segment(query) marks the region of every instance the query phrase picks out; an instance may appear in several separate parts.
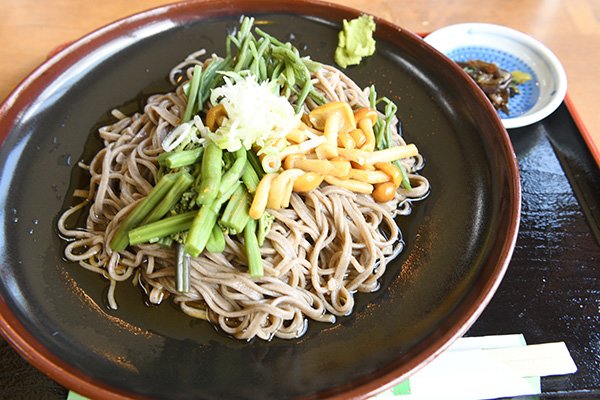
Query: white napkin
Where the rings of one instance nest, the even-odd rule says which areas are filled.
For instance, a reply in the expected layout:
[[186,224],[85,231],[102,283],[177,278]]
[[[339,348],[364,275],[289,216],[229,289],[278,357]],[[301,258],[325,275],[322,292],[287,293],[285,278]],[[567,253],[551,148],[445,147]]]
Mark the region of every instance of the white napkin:
[[460,338],[444,352],[408,379],[392,389],[372,398],[378,400],[416,400],[437,398],[467,400],[478,400],[525,395],[541,394],[540,376],[573,374],[577,369],[564,342],[533,345],[527,345],[522,334],[492,336]]

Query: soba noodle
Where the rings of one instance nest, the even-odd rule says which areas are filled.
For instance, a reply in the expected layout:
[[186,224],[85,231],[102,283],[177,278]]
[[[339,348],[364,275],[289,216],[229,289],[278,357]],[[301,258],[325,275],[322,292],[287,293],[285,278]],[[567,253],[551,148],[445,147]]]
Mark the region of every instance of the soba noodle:
[[[402,251],[403,243],[400,231],[394,219],[397,214],[410,214],[411,200],[422,199],[429,191],[429,181],[415,173],[424,166],[421,156],[402,161],[409,173],[412,190],[398,189],[394,200],[384,203],[376,203],[371,196],[324,184],[307,194],[293,194],[289,208],[269,211],[276,218],[261,250],[265,275],[259,279],[248,276],[243,242],[236,236],[226,236],[226,250],[220,254],[205,252],[191,260],[191,285],[189,293],[181,294],[176,289],[175,275],[176,251],[156,243],[133,246],[120,253],[113,251],[108,244],[120,222],[152,188],[157,179],[158,168],[157,157],[162,151],[161,142],[179,123],[187,102],[181,82],[191,78],[192,68],[205,53],[201,51],[191,55],[171,72],[170,79],[177,88],[174,92],[150,96],[142,113],[127,116],[117,110],[113,111],[116,122],[98,129],[104,146],[87,165],[80,164],[91,176],[88,191],[77,190],[75,195],[86,199],[62,214],[58,224],[60,233],[71,240],[65,251],[66,258],[104,277],[110,281],[108,300],[110,308],[117,309],[115,287],[118,282],[129,280],[140,283],[152,303],[159,303],[169,296],[189,316],[210,321],[225,332],[239,339],[295,338],[305,333],[308,319],[333,323],[336,316],[345,316],[353,311],[355,292],[370,292],[378,289],[378,279],[385,273],[387,262]],[[314,86],[329,101],[345,101],[355,108],[369,106],[368,94],[335,67],[325,65],[312,76]],[[85,229],[68,228],[69,217],[87,210]],[[399,145],[405,143],[396,131],[393,136]],[[308,99],[305,107],[311,109],[317,106]]]

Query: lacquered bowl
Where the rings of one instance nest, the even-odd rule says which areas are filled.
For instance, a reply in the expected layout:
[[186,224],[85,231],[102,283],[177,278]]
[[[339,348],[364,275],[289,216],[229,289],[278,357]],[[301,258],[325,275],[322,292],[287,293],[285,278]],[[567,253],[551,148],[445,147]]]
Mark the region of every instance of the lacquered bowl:
[[22,82],[0,107],[1,218],[0,245],[0,325],[3,336],[32,364],[62,384],[92,398],[279,398],[366,397],[400,382],[466,332],[490,300],[507,267],[515,241],[519,218],[520,192],[517,167],[510,141],[495,111],[470,79],[455,65],[414,34],[377,18],[377,54],[345,72],[363,87],[371,83],[397,103],[406,141],[415,142],[427,161],[422,173],[429,178],[433,190],[427,199],[415,205],[413,214],[400,220],[406,250],[392,262],[377,292],[358,295],[354,313],[332,325],[311,323],[307,334],[296,340],[242,343],[218,332],[205,322],[191,320],[169,304],[147,308],[142,293],[127,283],[117,286],[118,311],[110,311],[105,305],[106,281],[62,259],[64,243],[56,233],[56,218],[71,202],[70,189],[79,183],[74,162],[88,158],[98,146],[95,129],[110,119],[109,111],[117,106],[128,113],[138,110],[145,95],[171,90],[166,78],[170,68],[195,49],[204,47],[210,52],[223,53],[226,30],[236,25],[241,14],[254,14],[264,30],[284,39],[294,38],[294,42],[315,60],[331,63],[342,19],[360,15],[356,10],[313,1],[220,1],[177,3],[129,17],[89,34],[56,54]]

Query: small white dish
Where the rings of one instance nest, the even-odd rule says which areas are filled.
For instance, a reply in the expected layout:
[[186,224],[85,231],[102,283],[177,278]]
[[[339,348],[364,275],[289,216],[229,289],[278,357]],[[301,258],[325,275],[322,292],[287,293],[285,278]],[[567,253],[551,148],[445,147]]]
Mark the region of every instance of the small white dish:
[[531,80],[518,86],[520,93],[511,98],[508,105],[509,113],[497,111],[506,129],[515,128],[532,124],[541,120],[554,111],[561,103],[566,95],[567,81],[565,72],[557,57],[545,46],[530,36],[507,27],[482,23],[466,23],[449,26],[438,30],[425,37],[426,42],[456,62],[477,59],[498,64],[500,68],[510,71],[519,70],[528,73],[532,76]]

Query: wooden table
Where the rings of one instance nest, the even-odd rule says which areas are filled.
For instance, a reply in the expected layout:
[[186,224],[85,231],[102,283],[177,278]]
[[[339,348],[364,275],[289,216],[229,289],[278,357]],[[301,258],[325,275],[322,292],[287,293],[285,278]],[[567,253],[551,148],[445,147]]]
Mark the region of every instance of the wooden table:
[[[596,111],[600,100],[600,87],[595,76],[600,62],[600,0],[491,0],[484,2],[476,0],[405,0],[332,0],[364,11],[386,19],[415,32],[428,32],[450,24],[465,22],[485,22],[505,25],[529,34],[547,45],[560,59],[567,73],[569,84],[568,92],[598,148],[600,148],[600,113]],[[115,20],[143,10],[165,4],[166,0],[140,0],[128,2],[117,0],[92,1],[88,0],[0,0],[0,77],[0,99],[2,99],[57,46],[76,39],[91,31]]]

